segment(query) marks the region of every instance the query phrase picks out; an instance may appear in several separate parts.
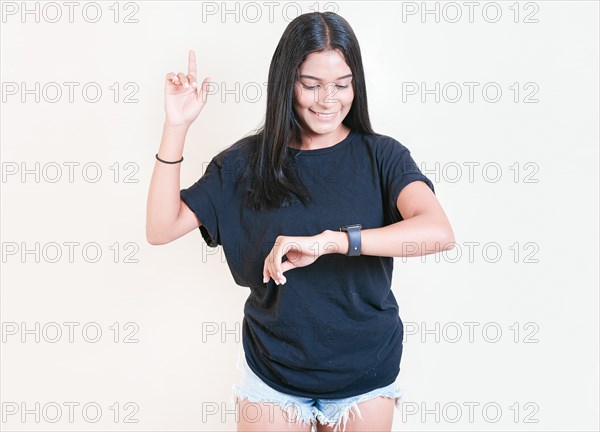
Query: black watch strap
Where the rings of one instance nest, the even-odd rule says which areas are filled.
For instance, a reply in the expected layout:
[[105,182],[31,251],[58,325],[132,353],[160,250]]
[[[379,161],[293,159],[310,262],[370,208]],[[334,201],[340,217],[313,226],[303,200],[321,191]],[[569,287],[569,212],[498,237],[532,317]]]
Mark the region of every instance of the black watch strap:
[[361,256],[361,224],[353,224],[351,225],[346,225],[339,228],[339,231],[347,232],[349,239],[349,245],[348,252],[345,254],[348,256]]

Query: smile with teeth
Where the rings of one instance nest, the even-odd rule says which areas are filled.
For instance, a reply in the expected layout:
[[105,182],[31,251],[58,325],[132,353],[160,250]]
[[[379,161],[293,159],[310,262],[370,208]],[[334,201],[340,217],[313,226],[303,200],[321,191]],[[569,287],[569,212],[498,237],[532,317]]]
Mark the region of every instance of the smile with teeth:
[[336,115],[336,111],[335,113],[319,113],[314,111],[310,109],[309,110],[318,117],[325,118],[331,118],[335,116]]

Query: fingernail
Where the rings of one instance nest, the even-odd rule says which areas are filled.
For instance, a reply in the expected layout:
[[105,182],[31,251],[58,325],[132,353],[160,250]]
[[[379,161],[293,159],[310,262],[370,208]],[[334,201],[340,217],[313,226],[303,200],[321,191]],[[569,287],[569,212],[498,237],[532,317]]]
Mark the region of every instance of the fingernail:
[[263,282],[266,283],[268,282],[268,278],[267,277],[263,277]]
[[197,83],[195,82],[196,81],[192,82],[192,87],[196,88],[197,87]]

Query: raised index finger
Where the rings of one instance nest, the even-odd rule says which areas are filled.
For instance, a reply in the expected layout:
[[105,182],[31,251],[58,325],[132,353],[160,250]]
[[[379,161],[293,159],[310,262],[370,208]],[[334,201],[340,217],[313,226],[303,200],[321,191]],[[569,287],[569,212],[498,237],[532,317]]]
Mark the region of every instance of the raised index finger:
[[188,63],[188,75],[190,75],[196,78],[197,71],[196,62],[196,58],[195,53],[193,50],[189,50]]

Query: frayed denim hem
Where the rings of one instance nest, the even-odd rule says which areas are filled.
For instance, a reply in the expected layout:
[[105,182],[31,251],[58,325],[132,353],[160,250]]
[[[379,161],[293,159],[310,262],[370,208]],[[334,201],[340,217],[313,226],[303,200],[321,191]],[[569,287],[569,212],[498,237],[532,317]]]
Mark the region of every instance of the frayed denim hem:
[[[271,403],[275,404],[281,408],[285,414],[285,418],[288,423],[299,423],[314,425],[315,419],[311,411],[305,405],[301,405],[291,400],[283,402],[281,398],[276,399],[269,397],[257,396],[248,391],[245,391],[234,384],[231,389],[231,402],[236,406],[237,400],[248,399],[249,402],[256,403]],[[236,364],[236,368],[243,373],[250,373],[250,368],[244,369],[245,360],[243,350],[238,350],[238,358]],[[268,412],[272,415],[272,410]],[[270,422],[275,419],[269,419]]]
[[[315,425],[315,419],[311,412],[307,410],[302,406],[293,401],[281,402],[281,401],[268,398],[254,396],[241,390],[236,385],[232,385],[231,398],[233,405],[237,404],[237,400],[248,399],[249,402],[256,403],[273,403],[282,409],[285,414],[284,417],[288,423],[301,423],[305,425]],[[255,421],[259,420],[262,413],[259,414]],[[274,413],[269,409],[269,415]],[[275,421],[270,417],[269,422]]]
[[[340,408],[340,400],[330,400],[320,404],[319,408],[312,406],[313,413],[320,424],[332,427],[334,432],[345,432],[347,423],[350,418],[351,413],[353,421],[358,414],[359,418],[364,420],[360,411],[359,404],[368,400],[378,397],[395,398],[395,408],[400,410],[401,402],[403,395],[403,390],[395,384],[391,390],[389,385],[383,389],[377,389],[360,396],[351,402]],[[327,405],[335,409],[339,410],[339,416],[331,415],[326,415]],[[341,431],[339,430],[341,425]]]

